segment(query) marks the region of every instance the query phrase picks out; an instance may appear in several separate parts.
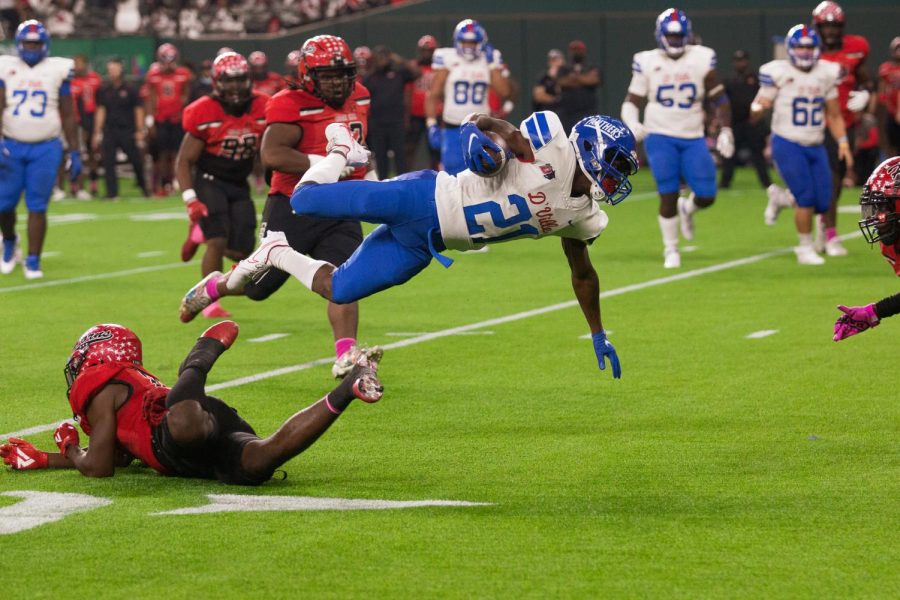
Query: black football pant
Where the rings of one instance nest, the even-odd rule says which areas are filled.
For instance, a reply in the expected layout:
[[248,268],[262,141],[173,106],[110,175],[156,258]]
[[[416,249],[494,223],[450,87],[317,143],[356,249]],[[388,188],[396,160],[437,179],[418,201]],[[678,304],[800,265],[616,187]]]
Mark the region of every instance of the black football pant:
[[394,124],[374,124],[370,122],[366,140],[375,157],[377,171],[380,179],[386,179],[391,176],[392,171],[389,167],[388,151],[393,151],[394,159],[394,166],[393,177],[407,172],[406,155],[405,128],[402,122]]
[[115,129],[105,128],[101,147],[107,198],[113,198],[118,196],[118,179],[116,173],[116,155],[117,149],[121,149],[126,155],[135,173],[137,184],[143,193],[147,195],[142,156],[134,141],[134,131],[130,129]]
[[735,163],[738,152],[741,148],[747,148],[750,152],[750,161],[755,169],[761,185],[766,189],[772,183],[763,153],[765,146],[765,132],[761,125],[747,122],[733,123],[733,130],[735,145],[735,154],[729,159],[724,159],[719,187],[724,188],[730,187],[734,174]]

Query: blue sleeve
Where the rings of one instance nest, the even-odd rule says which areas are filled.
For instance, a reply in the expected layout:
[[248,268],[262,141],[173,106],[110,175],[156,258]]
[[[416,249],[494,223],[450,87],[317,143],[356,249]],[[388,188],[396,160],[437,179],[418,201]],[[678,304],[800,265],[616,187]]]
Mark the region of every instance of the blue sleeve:
[[0,88],[4,88],[5,90],[5,81],[1,79],[0,80]]
[[71,83],[68,79],[63,81],[59,89],[59,96],[62,97],[71,96]]

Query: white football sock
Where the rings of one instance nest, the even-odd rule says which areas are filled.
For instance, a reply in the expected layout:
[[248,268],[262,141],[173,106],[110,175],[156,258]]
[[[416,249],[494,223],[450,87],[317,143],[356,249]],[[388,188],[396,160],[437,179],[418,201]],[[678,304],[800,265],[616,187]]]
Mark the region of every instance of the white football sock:
[[812,234],[808,234],[798,233],[799,243],[800,247],[812,247],[813,241]]
[[690,215],[699,210],[694,201],[696,195],[692,192],[685,200],[682,207],[684,212],[688,215]]
[[331,152],[324,158],[320,160],[306,171],[302,177],[298,185],[313,183],[325,184],[337,182],[343,170],[346,166],[347,160],[344,156],[337,152]]
[[677,250],[678,244],[679,226],[678,217],[666,218],[658,214],[658,220],[665,250]]
[[269,255],[269,262],[275,267],[292,275],[296,278],[306,287],[311,290],[314,277],[316,273],[322,266],[332,264],[326,261],[316,260],[298,252],[287,246],[274,248]]

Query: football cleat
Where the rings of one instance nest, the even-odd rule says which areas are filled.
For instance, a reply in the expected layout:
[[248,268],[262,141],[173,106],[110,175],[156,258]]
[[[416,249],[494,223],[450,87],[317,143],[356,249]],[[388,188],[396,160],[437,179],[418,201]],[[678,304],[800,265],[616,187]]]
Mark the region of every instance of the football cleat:
[[206,318],[228,318],[232,316],[227,310],[223,308],[218,300],[213,302],[202,311],[202,315]]
[[690,197],[679,197],[677,201],[677,205],[679,217],[680,228],[682,236],[685,240],[690,241],[694,240],[694,229],[693,214],[688,212],[686,206],[693,196],[693,192]]
[[337,358],[332,368],[332,374],[337,379],[341,379],[347,376],[351,371],[355,365],[362,363],[377,366],[383,355],[383,350],[378,346],[369,347],[352,345],[349,350],[345,351],[341,356]]
[[4,274],[10,274],[14,269],[17,263],[22,262],[22,254],[18,235],[14,240],[3,240],[3,246],[2,261],[0,261],[0,273]]
[[65,199],[66,195],[64,190],[58,187],[54,187],[52,194],[52,201],[61,201]]
[[664,269],[676,269],[681,267],[681,260],[679,251],[676,248],[671,250],[666,250],[664,253]]
[[181,248],[181,260],[184,262],[189,262],[194,256],[200,244],[204,242],[204,237],[198,224],[194,223],[189,223],[188,234]]
[[27,256],[23,264],[24,268],[24,274],[25,278],[30,280],[43,278],[44,274],[40,269],[40,260],[38,256]]
[[377,375],[376,366],[365,365],[361,363],[355,366],[350,372],[348,377],[354,380],[352,386],[352,392],[356,398],[368,403],[373,403],[378,401],[382,398],[384,389]]
[[271,268],[272,264],[270,260],[272,251],[278,248],[290,248],[284,233],[277,231],[269,231],[262,239],[258,248],[247,258],[234,265],[226,283],[229,290],[237,290],[243,288],[247,282]]
[[825,250],[827,255],[831,257],[839,257],[848,256],[848,251],[842,244],[839,238],[833,238],[825,243]]
[[799,264],[804,265],[820,265],[825,264],[825,259],[820,256],[811,246],[796,246],[794,250]]
[[75,197],[76,199],[82,201],[87,201],[92,200],[91,193],[84,189],[80,189],[76,192]]
[[189,322],[195,318],[199,313],[213,302],[206,289],[207,283],[211,280],[222,276],[222,273],[218,271],[213,271],[202,279],[189,290],[184,296],[182,300],[179,312],[180,320],[185,323]]
[[780,211],[790,205],[788,201],[788,194],[776,184],[772,184],[766,189],[768,200],[767,205],[764,211],[764,221],[767,226],[775,226]]
[[222,343],[226,350],[230,348],[239,334],[239,328],[238,324],[230,320],[226,320],[215,324],[208,328],[201,334],[200,338],[212,338]]

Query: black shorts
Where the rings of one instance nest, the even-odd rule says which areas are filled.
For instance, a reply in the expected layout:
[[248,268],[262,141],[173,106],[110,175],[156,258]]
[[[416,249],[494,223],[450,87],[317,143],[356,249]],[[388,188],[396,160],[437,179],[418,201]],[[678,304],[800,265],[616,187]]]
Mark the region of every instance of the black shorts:
[[235,485],[260,485],[269,480],[274,472],[262,475],[250,474],[241,467],[241,457],[245,446],[252,441],[259,439],[252,427],[238,415],[236,410],[216,398],[207,396],[200,400],[201,406],[215,418],[218,432],[204,444],[186,449],[174,442],[166,420],[152,430],[152,445],[155,456],[170,475],[189,478],[212,479]]
[[892,116],[888,115],[886,119],[885,127],[886,139],[894,151],[900,150],[900,124],[895,121]]
[[255,247],[256,217],[255,207],[250,194],[250,189],[247,183],[239,184],[228,182],[198,170],[194,177],[194,189],[199,200],[208,207],[209,216],[201,219],[199,225],[206,239],[219,238],[227,238],[227,248],[249,255]]
[[93,146],[93,133],[95,117],[95,113],[85,113],[80,115],[81,120],[80,125],[83,132],[82,137],[83,145],[88,152],[92,152],[96,150]]
[[324,260],[336,266],[346,262],[363,240],[361,222],[348,220],[326,219],[294,214],[291,208],[289,198],[279,193],[268,196],[264,209],[260,229],[260,238],[268,231],[283,231],[289,244],[294,250],[318,260]]
[[[838,146],[836,141],[832,136],[829,129],[826,126],[824,143],[828,154],[829,164],[833,174],[837,175],[842,181],[847,172],[846,164],[842,161],[838,160]],[[856,125],[847,127],[846,134],[850,145],[851,153],[855,152]]]
[[156,122],[156,141],[159,152],[177,152],[180,147],[184,133],[180,123],[163,122]]

